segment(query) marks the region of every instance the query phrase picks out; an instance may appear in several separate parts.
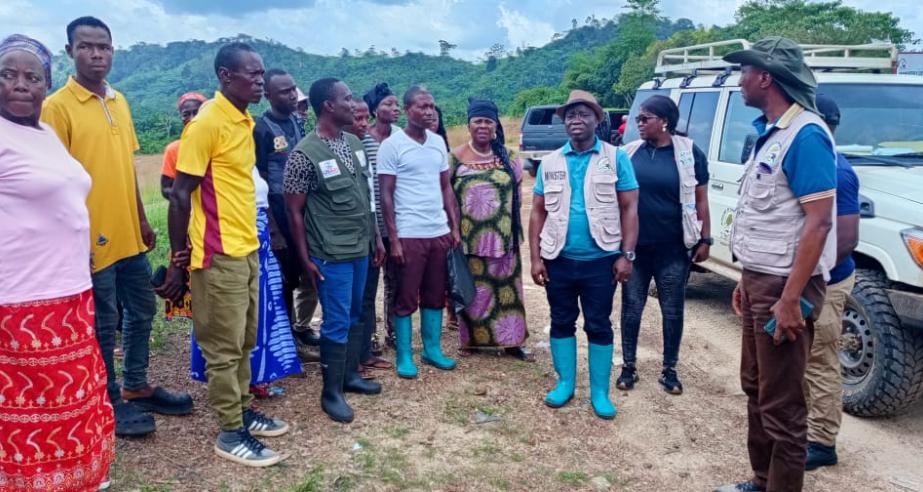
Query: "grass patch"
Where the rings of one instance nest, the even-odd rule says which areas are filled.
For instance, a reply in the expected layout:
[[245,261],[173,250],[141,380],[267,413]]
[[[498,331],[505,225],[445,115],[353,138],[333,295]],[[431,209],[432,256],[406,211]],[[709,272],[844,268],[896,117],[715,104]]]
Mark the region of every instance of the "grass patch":
[[325,486],[324,479],[323,468],[319,466],[315,466],[305,474],[305,476],[296,484],[291,487],[291,492],[318,492],[328,490]]
[[557,478],[561,481],[572,486],[580,486],[589,480],[589,477],[586,473],[578,471],[574,472],[568,471],[559,472]]
[[502,450],[500,448],[493,439],[488,438],[482,441],[480,445],[476,447],[472,450],[472,456],[484,462],[494,462],[501,453]]
[[464,426],[469,423],[471,414],[477,406],[465,394],[450,394],[443,407],[443,420],[448,423],[454,424],[460,426]]
[[510,481],[502,478],[498,478],[491,481],[491,483],[496,489],[501,490],[510,490],[511,486]]
[[[377,446],[362,437],[356,440],[363,447],[356,451],[354,457],[355,463],[361,472],[361,478],[384,483],[392,485],[399,489],[408,488],[418,485],[422,482],[411,475],[410,462],[405,452],[398,447],[388,446]],[[350,481],[349,485],[353,486],[354,482]]]
[[407,427],[399,425],[389,425],[384,428],[384,433],[390,437],[396,439],[402,439],[408,435],[410,431]]

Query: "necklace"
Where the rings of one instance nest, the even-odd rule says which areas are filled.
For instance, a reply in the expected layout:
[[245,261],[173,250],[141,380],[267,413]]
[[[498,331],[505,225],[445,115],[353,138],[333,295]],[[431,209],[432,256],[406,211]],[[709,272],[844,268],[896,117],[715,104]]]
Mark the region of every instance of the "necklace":
[[493,152],[492,150],[487,151],[489,152],[483,153],[479,151],[473,146],[473,143],[470,139],[467,144],[471,151],[477,155],[483,158],[492,158],[494,157]]

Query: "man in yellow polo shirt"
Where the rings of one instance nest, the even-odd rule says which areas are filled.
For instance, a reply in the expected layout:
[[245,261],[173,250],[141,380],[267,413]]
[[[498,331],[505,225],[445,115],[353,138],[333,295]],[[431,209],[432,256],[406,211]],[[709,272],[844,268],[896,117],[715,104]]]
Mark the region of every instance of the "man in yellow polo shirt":
[[191,284],[194,333],[205,358],[209,401],[218,416],[221,430],[214,448],[219,456],[247,466],[270,466],[281,458],[253,436],[280,436],[290,428],[285,422],[270,418],[252,408],[250,352],[256,344],[258,320],[259,284],[258,240],[256,226],[256,198],[252,172],[255,165],[254,121],[246,109],[250,104],[259,102],[262,96],[264,70],[261,57],[245,43],[232,43],[222,47],[215,58],[215,68],[221,86],[213,100],[203,105],[198,114],[185,128],[182,136],[169,212],[170,249],[176,252],[159,294],[176,301],[182,298],[186,284],[187,240],[191,245]]
[[[155,431],[155,420],[143,411],[177,415],[191,413],[194,404],[188,394],[174,394],[148,383],[149,342],[156,305],[151,282],[151,268],[145,253],[155,245],[155,234],[147,221],[137,186],[133,154],[139,148],[128,103],[123,95],[112,88],[105,79],[112,65],[113,51],[110,30],[101,20],[91,17],[80,17],[67,26],[67,53],[74,60],[76,72],[63,87],[45,100],[42,119],[54,129],[71,155],[81,163],[92,178],[92,186],[87,202],[90,215],[96,334],[107,370],[107,389],[115,411],[117,435],[144,435]],[[121,392],[117,383],[113,360],[117,326],[120,318],[119,304],[122,308],[123,384]]]

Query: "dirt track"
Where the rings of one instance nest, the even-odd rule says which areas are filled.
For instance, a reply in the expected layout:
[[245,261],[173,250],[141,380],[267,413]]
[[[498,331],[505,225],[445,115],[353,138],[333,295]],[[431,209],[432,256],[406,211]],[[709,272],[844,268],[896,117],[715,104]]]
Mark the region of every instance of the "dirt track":
[[[645,313],[639,350],[641,382],[632,393],[614,392],[620,414],[610,423],[594,417],[587,401],[585,342],[581,334],[577,396],[567,407],[555,411],[543,406],[542,397],[555,381],[547,348],[548,312],[543,290],[525,281],[531,345],[539,362],[530,364],[487,355],[461,358],[457,370],[445,373],[422,365],[419,381],[400,380],[391,373],[378,373],[386,391],[379,397],[350,397],[358,415],[355,423],[345,426],[332,423],[319,409],[319,371],[316,365],[307,365],[307,378],[281,381],[287,394],[260,403],[268,413],[290,421],[295,429],[289,435],[264,441],[288,457],[282,465],[266,470],[245,469],[216,458],[211,450],[216,427],[206,403],[205,388],[187,378],[188,336],[174,332],[153,360],[152,379],[191,391],[199,407],[194,415],[186,418],[157,417],[159,430],[152,438],[119,441],[114,490],[536,490],[710,490],[713,486],[747,477],[745,398],[738,386],[739,328],[727,302],[734,284],[712,274],[693,274],[688,293],[686,331],[678,369],[687,393],[678,397],[665,394],[657,383],[661,347],[659,310],[654,299]],[[904,416],[887,420],[861,420],[846,416],[839,445],[841,463],[837,467],[807,474],[806,491],[923,490],[923,404],[917,404]],[[474,424],[471,417],[478,411],[501,418],[498,423]],[[454,333],[446,333],[443,344],[451,354],[458,344]],[[618,307],[612,316],[617,328]]]

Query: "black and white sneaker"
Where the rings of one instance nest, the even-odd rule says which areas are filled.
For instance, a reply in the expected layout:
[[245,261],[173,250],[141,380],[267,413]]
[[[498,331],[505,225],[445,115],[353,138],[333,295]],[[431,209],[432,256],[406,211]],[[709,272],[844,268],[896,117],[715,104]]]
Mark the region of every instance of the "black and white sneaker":
[[251,408],[244,411],[243,416],[244,427],[254,436],[267,437],[275,437],[280,436],[288,432],[289,426],[286,422],[268,417],[260,412]]
[[278,454],[268,448],[249,433],[245,428],[234,431],[222,431],[219,435],[214,448],[216,453],[220,456],[234,462],[248,466],[257,467],[264,467],[274,465],[282,459]]

